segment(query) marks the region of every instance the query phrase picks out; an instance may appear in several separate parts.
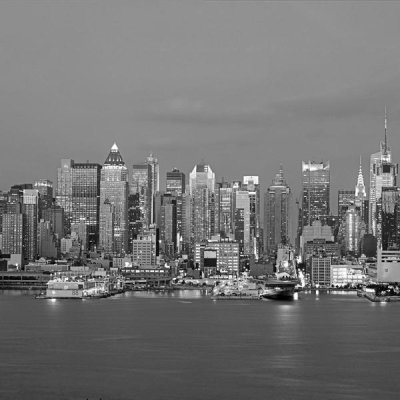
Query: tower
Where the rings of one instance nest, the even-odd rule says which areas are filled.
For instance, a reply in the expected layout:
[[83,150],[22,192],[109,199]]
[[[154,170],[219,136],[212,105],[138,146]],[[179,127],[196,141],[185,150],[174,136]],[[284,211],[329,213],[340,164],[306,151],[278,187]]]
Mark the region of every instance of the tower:
[[318,217],[329,215],[330,209],[330,204],[329,200],[330,194],[330,168],[329,161],[318,163],[313,161],[303,162],[302,163],[302,181],[303,185],[302,194],[302,223],[303,227],[307,225],[311,226],[313,221],[320,218]]
[[192,203],[192,226],[194,243],[198,243],[211,237],[215,232],[215,175],[210,166],[205,164],[196,164],[189,176],[189,187]]
[[38,210],[39,192],[35,189],[23,189],[23,197],[22,210],[25,221],[25,226],[23,238],[23,250],[24,258],[29,261],[32,261],[36,259],[38,252],[37,244]]
[[146,163],[150,168],[149,186],[150,194],[149,192],[150,200],[150,224],[155,224],[155,197],[156,193],[160,191],[159,184],[159,168],[158,159],[156,158],[151,153],[146,159]]
[[58,168],[57,180],[56,201],[57,205],[63,208],[64,212],[64,227],[65,233],[70,233],[70,229],[72,212],[72,169],[74,161],[70,159],[61,159],[61,167]]
[[[137,235],[141,229],[148,229],[151,219],[151,212],[150,210],[152,206],[151,195],[151,185],[152,187],[151,179],[152,171],[150,165],[146,163],[134,164],[132,167],[132,172],[130,184],[130,196],[135,196],[131,199],[133,204],[139,203],[140,214],[139,221],[130,221],[131,228],[136,225]],[[133,214],[137,217],[137,213]]]
[[285,180],[282,167],[281,165],[279,172],[275,177],[265,193],[264,200],[264,229],[265,251],[267,255],[273,255],[276,251],[279,244],[286,244],[289,242],[290,232],[289,212],[290,208],[291,191]]
[[93,163],[75,163],[72,167],[72,199],[71,224],[76,225],[82,224],[86,225],[86,232],[84,236],[80,238],[81,242],[85,244],[84,249],[92,249],[98,244],[99,236],[99,223],[100,201],[100,187],[101,165]]
[[[101,171],[100,190],[100,245],[106,252],[110,252],[110,247],[109,243],[113,243],[111,252],[114,254],[124,254],[127,250],[127,216],[128,182],[128,172],[117,145],[114,143],[106,160]],[[108,229],[111,221],[113,230]],[[112,234],[113,240],[109,239]]]
[[182,240],[183,234],[182,220],[183,200],[183,196],[186,190],[185,174],[174,167],[173,170],[166,173],[166,193],[170,193],[174,195],[176,199],[176,233],[177,237],[175,239],[177,246],[180,251],[180,244]]
[[391,187],[396,186],[396,180],[398,172],[398,165],[392,163],[391,156],[391,151],[387,141],[387,119],[386,108],[385,108],[384,131],[384,141],[380,141],[380,151],[371,155],[370,158],[370,182],[369,205],[369,222],[368,226],[369,232],[373,234],[378,240],[378,244],[379,246],[381,234],[380,229],[378,225],[377,204],[382,194],[382,187]]

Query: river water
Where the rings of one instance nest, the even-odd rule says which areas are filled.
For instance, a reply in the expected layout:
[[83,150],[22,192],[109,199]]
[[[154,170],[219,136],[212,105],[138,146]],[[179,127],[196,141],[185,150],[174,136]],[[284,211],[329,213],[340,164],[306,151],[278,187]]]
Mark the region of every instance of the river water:
[[214,301],[197,291],[184,291],[165,294],[130,292],[105,299],[80,301],[70,300],[35,300],[32,293],[5,291],[0,293],[0,399],[29,399],[33,400],[80,399],[102,400],[133,399],[219,399],[400,399],[400,303],[378,304],[359,298],[353,293],[322,294],[301,293],[298,300],[291,302],[265,301]]

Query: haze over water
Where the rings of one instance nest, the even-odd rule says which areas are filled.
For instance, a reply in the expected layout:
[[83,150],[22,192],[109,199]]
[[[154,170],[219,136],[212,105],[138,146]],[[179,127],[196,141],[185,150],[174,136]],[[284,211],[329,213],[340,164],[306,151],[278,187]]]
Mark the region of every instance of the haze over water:
[[103,300],[75,301],[34,300],[32,294],[24,295],[19,292],[1,292],[0,297],[0,399],[150,399],[248,399],[252,398],[279,399],[397,399],[400,386],[398,375],[400,369],[399,304],[372,304],[354,294],[300,294],[300,299],[292,302],[274,302],[213,301],[193,290],[165,295],[150,293],[127,293]]

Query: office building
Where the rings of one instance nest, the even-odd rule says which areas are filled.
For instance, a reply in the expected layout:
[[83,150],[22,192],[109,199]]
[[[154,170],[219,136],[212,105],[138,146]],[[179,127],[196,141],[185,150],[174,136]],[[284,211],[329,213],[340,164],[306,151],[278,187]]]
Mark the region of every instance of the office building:
[[39,219],[41,219],[43,210],[48,208],[52,206],[53,202],[53,185],[52,181],[45,179],[41,179],[36,181],[35,180],[33,187],[34,189],[38,190],[39,194],[39,207],[38,211]]
[[[204,240],[209,239],[215,232],[215,175],[210,166],[205,164],[196,164],[189,176],[189,192],[191,196],[192,216],[191,220],[193,229],[193,237],[194,243],[199,243]],[[194,247],[190,250],[193,251]]]
[[247,190],[249,194],[250,208],[250,252],[257,260],[258,258],[262,247],[262,243],[260,243],[260,193],[259,176],[243,176],[242,190]]
[[[72,198],[71,225],[78,225],[82,223],[86,224],[86,236],[80,239],[85,243],[84,250],[92,250],[98,245],[99,237],[99,223],[100,201],[100,189],[101,165],[93,163],[74,163],[72,167]],[[81,228],[81,236],[83,232]]]
[[150,211],[150,224],[155,224],[155,197],[156,193],[160,191],[159,182],[160,184],[159,171],[159,166],[157,158],[154,157],[151,153],[146,159],[146,163],[150,168],[149,190],[150,190],[149,196],[150,204],[149,203]]
[[70,233],[70,229],[72,214],[72,169],[74,161],[70,159],[61,159],[61,165],[58,169],[57,179],[56,202],[57,205],[63,208],[64,212],[64,234]]
[[[100,241],[99,246],[108,253],[110,253],[110,241],[112,241],[112,253],[116,255],[124,254],[128,250],[127,246],[128,242],[127,222],[128,202],[128,172],[117,145],[114,143],[106,160],[101,171],[100,190]],[[113,230],[109,230],[110,214],[112,211]]]
[[28,261],[34,261],[37,257],[38,253],[37,242],[38,214],[39,198],[39,194],[38,190],[34,189],[24,189],[23,193],[22,212],[25,220],[25,226],[23,238],[23,252],[24,258]]
[[379,247],[381,240],[381,228],[378,224],[377,208],[377,204],[382,194],[382,187],[391,187],[396,186],[396,180],[398,172],[398,165],[393,163],[391,157],[391,150],[388,145],[387,136],[387,122],[386,111],[385,109],[384,132],[384,141],[380,141],[380,151],[371,155],[370,158],[370,181],[369,204],[369,223],[368,225],[369,233],[371,233],[377,238]]
[[[130,184],[130,194],[138,196],[139,205],[140,211],[140,221],[131,221],[131,226],[135,225],[137,230],[138,226],[142,230],[146,230],[150,226],[151,214],[150,210],[152,205],[151,194],[152,183],[151,180],[152,173],[151,166],[146,163],[140,164],[134,164],[132,167],[132,172]],[[136,212],[134,215],[137,217]]]
[[277,174],[265,193],[264,198],[264,245],[265,253],[270,256],[274,255],[276,252],[279,244],[288,244],[290,240],[290,222],[289,218],[290,214],[290,209],[291,191],[284,178],[282,166]]
[[330,195],[330,167],[329,162],[324,162],[318,163],[313,161],[303,162],[302,163],[302,182],[303,186],[302,193],[302,203],[301,207],[302,211],[302,227],[312,225],[313,222],[321,216],[325,216],[330,214],[330,203],[329,199]]

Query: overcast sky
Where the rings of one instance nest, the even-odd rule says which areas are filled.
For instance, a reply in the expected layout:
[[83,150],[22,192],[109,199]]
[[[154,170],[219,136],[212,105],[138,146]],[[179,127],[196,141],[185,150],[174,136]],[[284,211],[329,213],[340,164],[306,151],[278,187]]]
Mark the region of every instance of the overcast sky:
[[196,2],[48,1],[0,1],[0,189],[7,190],[13,184],[33,181],[40,178],[56,179],[56,170],[62,158],[103,163],[115,139],[127,165],[142,162],[150,151],[158,158],[162,176],[174,166],[186,173],[203,160],[211,165],[218,178],[237,179],[244,175],[259,175],[265,187],[270,183],[282,163],[289,184],[299,191],[302,159],[330,160],[334,200],[337,188],[352,189],[356,182],[360,154],[363,156],[364,178],[368,183],[368,155],[377,151],[384,132],[384,106],[388,106],[389,124],[389,141],[395,162],[400,159],[400,2],[306,2],[218,1]]

